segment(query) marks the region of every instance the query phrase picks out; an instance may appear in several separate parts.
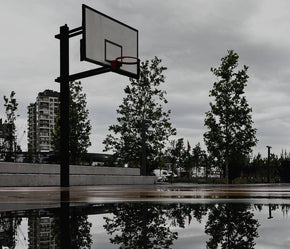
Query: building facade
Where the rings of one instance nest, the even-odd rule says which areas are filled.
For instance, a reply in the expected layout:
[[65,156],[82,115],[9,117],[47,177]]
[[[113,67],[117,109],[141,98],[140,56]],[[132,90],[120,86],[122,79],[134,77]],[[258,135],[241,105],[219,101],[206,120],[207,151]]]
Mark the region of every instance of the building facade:
[[45,91],[38,93],[35,103],[30,104],[28,107],[28,150],[31,152],[49,152],[52,150],[51,145],[51,140],[52,134],[58,114],[59,106],[60,102],[59,101],[59,93],[55,91],[49,90],[45,90]]

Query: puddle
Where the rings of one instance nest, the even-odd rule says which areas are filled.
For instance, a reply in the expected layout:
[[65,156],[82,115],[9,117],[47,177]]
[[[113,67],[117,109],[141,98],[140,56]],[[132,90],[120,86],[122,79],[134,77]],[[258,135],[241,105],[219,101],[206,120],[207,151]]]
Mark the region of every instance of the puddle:
[[109,249],[114,248],[131,249],[138,248],[143,249],[148,248],[157,249],[172,248],[181,249],[204,248],[229,248],[233,249],[252,248],[289,248],[290,236],[289,213],[290,207],[289,203],[274,203],[238,201],[223,201],[215,202],[189,203],[185,202],[156,202],[144,201],[88,204],[64,203],[58,208],[34,209],[0,212],[0,248],[50,248],[74,248]]

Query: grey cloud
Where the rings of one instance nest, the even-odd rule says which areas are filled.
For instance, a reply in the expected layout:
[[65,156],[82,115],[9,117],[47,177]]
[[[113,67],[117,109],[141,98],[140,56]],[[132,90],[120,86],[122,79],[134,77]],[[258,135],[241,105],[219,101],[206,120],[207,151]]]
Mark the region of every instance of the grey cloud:
[[[139,30],[140,59],[152,59],[155,55],[164,60],[163,65],[167,67],[165,88],[169,102],[166,107],[172,110],[172,121],[180,136],[195,139],[201,138],[205,129],[203,126],[204,112],[209,110],[209,92],[215,79],[209,68],[219,66],[221,58],[225,56],[228,49],[234,49],[240,56],[239,66],[249,65],[249,81],[246,90],[246,96],[250,105],[253,109],[253,118],[258,129],[258,137],[260,141],[254,152],[264,151],[265,142],[275,144],[277,154],[287,145],[289,125],[287,117],[289,103],[288,99],[290,71],[289,67],[290,61],[289,50],[290,36],[287,31],[290,21],[288,13],[289,2],[285,0],[272,1],[268,0],[259,1],[255,0],[236,1],[228,0],[185,0],[181,1],[171,0],[147,0],[133,1],[109,0],[103,1],[85,0],[84,3],[136,28]],[[1,95],[7,94],[10,90],[15,90],[20,103],[25,106],[34,101],[38,92],[48,88],[60,89],[54,80],[59,75],[59,43],[53,36],[58,33],[59,27],[67,23],[71,29],[81,25],[81,3],[77,1],[52,1],[41,2],[34,0],[16,2],[8,1],[1,5],[0,13],[2,20],[0,27],[4,35],[1,40],[0,50],[1,54],[0,63],[2,68],[0,72]],[[105,136],[108,127],[103,127],[115,122],[116,110],[121,103],[123,95],[123,89],[129,80],[114,74],[106,74],[82,80],[87,97],[90,116],[95,125],[93,138]],[[71,49],[71,71],[75,72],[93,66],[79,62],[79,39],[73,39]],[[102,146],[99,141],[94,141],[91,151],[102,151]],[[21,108],[22,116],[26,116],[26,108]],[[278,132],[277,126],[283,127]]]

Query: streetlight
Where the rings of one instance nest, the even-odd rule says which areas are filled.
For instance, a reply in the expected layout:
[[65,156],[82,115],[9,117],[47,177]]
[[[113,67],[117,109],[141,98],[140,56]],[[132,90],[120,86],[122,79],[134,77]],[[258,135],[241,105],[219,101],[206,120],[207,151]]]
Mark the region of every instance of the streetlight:
[[270,163],[270,149],[273,147],[269,146],[265,146],[268,148],[268,153],[267,168],[267,180],[269,184],[270,182],[270,176],[271,172]]

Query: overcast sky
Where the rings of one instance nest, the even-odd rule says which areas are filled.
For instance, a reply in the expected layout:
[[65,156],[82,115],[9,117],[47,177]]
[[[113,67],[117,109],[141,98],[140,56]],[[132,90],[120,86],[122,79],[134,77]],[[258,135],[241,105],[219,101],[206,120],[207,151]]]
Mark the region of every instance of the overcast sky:
[[[173,125],[177,130],[177,136],[171,139],[183,138],[193,146],[199,142],[203,145],[203,134],[206,130],[204,124],[205,112],[209,110],[209,93],[215,79],[209,68],[219,66],[221,58],[227,54],[227,50],[232,49],[239,54],[239,69],[244,65],[249,66],[249,78],[245,96],[253,110],[252,114],[254,125],[257,130],[258,145],[254,149],[254,154],[261,153],[266,156],[266,145],[270,145],[274,153],[279,154],[283,148],[290,152],[290,24],[290,0],[284,0],[132,0],[42,0],[23,0],[19,1],[1,0],[0,17],[1,40],[0,45],[0,94],[2,103],[4,103],[2,96],[7,95],[14,89],[19,106],[19,117],[17,122],[18,136],[23,150],[27,150],[27,138],[24,132],[27,128],[27,106],[36,100],[38,92],[48,89],[59,90],[59,85],[53,81],[59,76],[59,41],[53,37],[59,32],[59,27],[66,24],[72,29],[81,26],[81,4],[83,3],[97,10],[115,18],[139,30],[139,54],[141,60],[152,59],[155,55],[163,60],[163,65],[167,67],[165,88],[167,92],[168,103],[167,108],[172,110],[171,120]],[[116,123],[116,110],[124,98],[123,90],[129,78],[112,73],[108,73],[82,80],[84,91],[87,95],[88,107],[93,128],[91,152],[102,152],[104,139],[109,125]],[[71,41],[71,72],[79,72],[88,67],[88,63],[79,61],[79,36]],[[4,118],[4,108],[0,101],[1,118]]]

